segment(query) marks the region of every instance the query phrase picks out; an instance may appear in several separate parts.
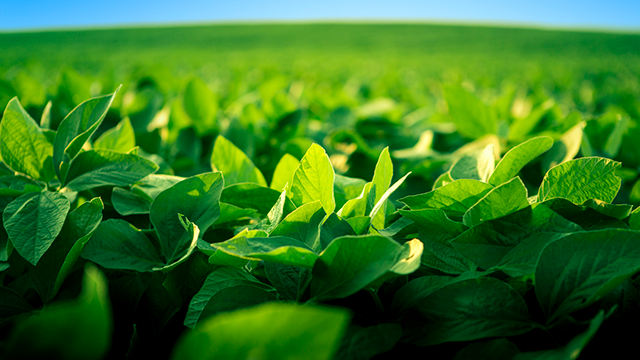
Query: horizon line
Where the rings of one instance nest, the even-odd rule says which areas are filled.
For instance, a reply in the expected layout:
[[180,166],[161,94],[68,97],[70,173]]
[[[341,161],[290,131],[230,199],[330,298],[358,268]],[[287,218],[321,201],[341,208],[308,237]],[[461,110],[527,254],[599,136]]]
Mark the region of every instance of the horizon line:
[[245,25],[249,26],[262,25],[297,25],[316,24],[379,25],[402,25],[407,24],[418,25],[469,26],[525,29],[555,31],[597,32],[606,33],[640,34],[640,27],[626,26],[581,25],[555,24],[531,22],[478,20],[448,19],[411,18],[311,18],[307,19],[238,19],[202,21],[174,22],[151,22],[84,25],[73,25],[49,26],[26,28],[0,28],[0,34],[36,33],[55,32],[84,31],[129,29],[194,27],[203,26]]

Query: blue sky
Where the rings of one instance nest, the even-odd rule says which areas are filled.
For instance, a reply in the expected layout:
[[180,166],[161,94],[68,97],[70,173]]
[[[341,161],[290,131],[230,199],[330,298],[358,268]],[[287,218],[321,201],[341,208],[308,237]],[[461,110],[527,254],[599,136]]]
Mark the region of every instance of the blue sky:
[[316,1],[294,0],[243,0],[221,1],[185,0],[118,0],[104,1],[88,0],[84,1],[0,0],[0,30],[9,30],[72,27],[94,27],[107,26],[226,21],[297,20],[365,20],[370,19],[481,22],[569,27],[629,29],[640,30],[640,0],[577,1],[573,0],[496,0],[490,1],[474,0],[441,0],[437,1],[397,0],[344,1],[332,0]]

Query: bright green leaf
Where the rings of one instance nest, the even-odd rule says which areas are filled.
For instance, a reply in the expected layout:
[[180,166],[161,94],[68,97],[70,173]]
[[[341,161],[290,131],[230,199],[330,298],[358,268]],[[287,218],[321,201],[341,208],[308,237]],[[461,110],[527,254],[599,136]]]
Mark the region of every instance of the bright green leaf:
[[93,149],[103,149],[126,153],[136,146],[135,141],[135,134],[129,118],[124,118],[117,126],[106,131],[93,143]]
[[219,134],[215,142],[211,159],[211,165],[214,171],[221,171],[224,175],[226,187],[237,183],[256,183],[262,186],[268,186],[261,172],[245,154],[231,142]]
[[333,192],[334,180],[334,171],[328,156],[323,148],[317,144],[313,144],[306,153],[302,159],[298,168],[294,174],[291,189],[292,197],[292,201],[298,206],[317,200],[321,201],[326,213],[329,214],[333,212],[335,208],[334,191]]
[[470,227],[477,225],[485,221],[495,219],[513,213],[530,205],[527,199],[527,190],[519,177],[513,179],[493,189],[489,192],[466,212],[463,217],[463,223]]
[[517,175],[524,166],[551,148],[553,144],[553,139],[546,137],[536,137],[522,143],[514,147],[506,153],[496,167],[488,182],[493,185],[496,186],[506,182]]

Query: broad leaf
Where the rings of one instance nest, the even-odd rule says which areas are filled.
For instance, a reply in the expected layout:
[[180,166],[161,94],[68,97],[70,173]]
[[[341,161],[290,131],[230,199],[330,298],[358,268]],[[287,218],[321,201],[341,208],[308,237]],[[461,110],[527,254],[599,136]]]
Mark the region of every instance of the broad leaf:
[[[410,243],[401,245],[394,241],[378,235],[367,235],[365,236],[346,236],[335,239],[323,252],[313,268],[313,279],[311,283],[311,297],[318,301],[346,297],[357,292],[384,275],[401,262],[406,262],[421,256],[413,252]],[[420,245],[420,253],[422,249]]]
[[222,267],[209,274],[202,287],[192,299],[189,305],[187,313],[183,324],[191,329],[195,328],[196,324],[218,313],[254,306],[269,301],[275,301],[276,299],[273,293],[273,288],[260,282],[258,279],[242,270],[226,267]]
[[53,179],[55,175],[52,160],[54,151],[51,142],[33,119],[24,109],[17,98],[13,98],[8,103],[0,123],[0,155],[4,163],[13,170],[27,175],[33,179],[40,180],[47,182]]
[[493,185],[496,186],[506,182],[517,175],[524,166],[551,148],[553,144],[553,140],[548,137],[537,137],[531,139],[516,146],[507,152],[500,161],[496,167],[488,182]]
[[640,270],[640,232],[629,230],[614,229],[579,233],[574,233],[552,243],[545,248],[540,256],[535,274],[536,282],[535,289],[536,295],[550,322],[562,315],[567,314],[591,304],[604,296],[625,280]]
[[409,196],[398,200],[409,206],[412,210],[433,208],[434,209],[443,209],[448,216],[461,216],[479,200],[489,192],[494,187],[484,182],[474,180],[462,179],[455,181],[424,194]]
[[102,149],[111,150],[119,152],[128,152],[136,146],[135,141],[135,134],[129,118],[124,118],[117,126],[106,131],[93,143],[93,149]]
[[[278,200],[281,194],[279,191],[252,183],[242,183],[229,186],[224,188],[221,195],[220,201],[229,204],[242,208],[249,208],[257,210],[259,213],[264,215],[268,214],[272,207]],[[288,213],[294,210],[295,206],[290,198],[286,198],[284,205],[284,213]]]
[[318,257],[318,255],[309,247],[300,241],[289,237],[275,236],[267,238],[261,237],[248,238],[241,236],[219,243],[209,245],[220,252],[245,259],[256,259],[270,261],[282,264],[312,268]]
[[85,245],[82,253],[82,257],[110,269],[120,269],[133,270],[141,272],[149,272],[156,268],[163,267],[165,264],[162,260],[153,244],[145,234],[124,220],[118,219],[108,219],[100,224],[89,241]]
[[451,242],[454,247],[467,258],[475,263],[483,269],[489,269],[499,264],[503,257],[524,240],[535,233],[569,233],[583,230],[581,227],[559,215],[545,206],[538,204],[497,219],[487,221],[466,231]]
[[296,239],[304,243],[311,248],[317,250],[321,248],[319,241],[320,230],[320,226],[326,215],[319,200],[301,206],[285,217],[270,234],[270,236],[283,236]]
[[615,170],[622,164],[612,160],[603,158],[591,157],[589,158],[581,158],[563,163],[549,170],[545,176],[538,192],[538,201],[542,201],[554,198],[564,198],[574,203],[579,204],[591,199],[595,199],[610,203],[613,201],[621,185],[621,179],[615,175]]
[[9,204],[3,212],[3,223],[13,246],[21,256],[35,266],[49,248],[62,229],[68,212],[70,208],[70,202],[66,197],[58,193],[45,191],[36,193],[29,193],[18,198]]
[[300,163],[298,159],[291,155],[286,153],[280,160],[276,166],[273,175],[270,187],[275,190],[282,191],[287,183],[292,184],[293,176]]
[[102,219],[102,213],[104,206],[99,197],[86,202],[69,213],[60,232],[49,249],[40,260],[37,266],[31,267],[29,271],[30,279],[32,283],[44,302],[53,299],[65,279],[69,274],[81,253],[82,249],[99,225]]
[[102,186],[128,186],[153,173],[158,170],[158,165],[151,161],[139,156],[131,154],[120,153],[108,150],[92,150],[79,153],[72,162],[68,169],[64,184],[64,187],[72,191],[82,191]]
[[534,329],[534,324],[530,317],[525,301],[515,290],[505,283],[494,278],[487,277],[458,282],[445,286],[419,301],[411,308],[405,316],[402,324],[404,331],[403,341],[420,346],[426,346],[455,341],[467,341],[490,337],[497,337],[518,335]]
[[185,360],[217,358],[231,360],[243,360],[259,354],[263,359],[294,359],[329,360],[333,358],[350,317],[343,309],[312,306],[301,306],[290,304],[269,303],[255,307],[215,316],[200,324],[195,330],[185,333],[176,345],[171,359]]
[[[388,147],[386,147],[380,155],[376,164],[371,187],[374,192],[374,203],[378,203],[390,187],[393,176],[393,165],[389,153]],[[375,214],[371,214],[372,220],[372,226],[378,229],[384,228],[385,222],[386,198],[381,203],[380,209]]]
[[334,360],[368,360],[379,354],[385,353],[393,349],[402,336],[402,329],[399,324],[391,323],[370,326],[365,328],[355,325],[350,327],[343,338],[340,348]]
[[211,159],[211,165],[214,171],[221,171],[224,175],[226,187],[227,186],[239,183],[256,183],[262,186],[268,186],[261,172],[247,156],[231,142],[219,134],[215,142]]
[[83,102],[75,108],[63,119],[58,128],[54,143],[53,156],[53,162],[56,173],[61,182],[66,182],[66,173],[71,162],[79,153],[84,145],[94,133],[101,124],[119,89],[118,87],[114,93],[90,99]]
[[493,189],[489,192],[466,212],[463,217],[463,223],[470,227],[477,225],[483,222],[501,217],[525,208],[530,205],[527,199],[527,190],[525,186],[522,182],[519,177],[513,179]]
[[462,156],[454,163],[449,171],[450,178],[454,180],[465,179],[480,180],[478,181],[488,182],[488,180],[494,171],[495,167],[494,147],[493,144],[489,144],[483,149]]
[[306,288],[311,278],[311,270],[308,268],[304,268],[296,266],[287,265],[271,262],[266,262],[264,263],[266,275],[269,281],[277,290],[281,298],[288,301],[300,301]]
[[307,151],[302,159],[298,168],[294,174],[291,189],[292,197],[292,201],[298,206],[311,202],[319,200],[327,214],[331,213],[335,210],[334,190],[333,192],[334,180],[334,171],[328,156],[323,148],[317,144],[313,144]]
[[551,168],[557,165],[573,159],[578,153],[582,142],[584,123],[580,122],[567,131],[560,137],[559,141],[556,141],[548,152],[546,152],[542,160],[542,167],[543,171],[547,171]]
[[151,206],[151,201],[132,192],[121,188],[117,187],[112,189],[111,202],[116,211],[121,215],[125,216],[139,214],[148,214]]
[[171,263],[183,256],[186,249],[190,247],[191,239],[180,221],[179,214],[186,216],[190,221],[196,224],[202,233],[207,231],[220,215],[220,196],[224,185],[224,181],[221,173],[203,173],[186,179],[165,190],[156,197],[150,208],[150,219],[158,235],[161,253],[165,256],[167,263]]

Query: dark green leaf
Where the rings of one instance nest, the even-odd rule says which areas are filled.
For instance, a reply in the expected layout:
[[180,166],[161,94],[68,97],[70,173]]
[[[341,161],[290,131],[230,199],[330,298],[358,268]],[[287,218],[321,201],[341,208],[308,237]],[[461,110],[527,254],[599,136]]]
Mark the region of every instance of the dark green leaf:
[[203,233],[215,222],[220,215],[220,195],[225,184],[221,173],[203,173],[186,179],[165,190],[156,197],[150,208],[150,219],[159,237],[161,253],[165,256],[167,263],[171,263],[183,256],[185,251],[191,244],[191,239],[179,218],[179,214],[183,215],[198,226]]
[[125,216],[137,214],[148,214],[152,203],[146,198],[139,196],[132,192],[124,189],[116,187],[112,190],[111,201],[113,206],[119,214]]
[[299,207],[284,218],[270,234],[270,236],[282,236],[296,239],[304,243],[312,249],[320,250],[321,246],[319,242],[320,226],[326,215],[320,201],[315,201]]
[[365,328],[354,325],[347,330],[337,354],[334,359],[339,360],[367,360],[376,355],[390,351],[402,337],[402,327],[398,324],[390,323],[388,324],[382,324],[371,326]]
[[536,282],[535,288],[537,297],[546,314],[549,321],[584,307],[598,300],[640,269],[640,232],[629,230],[612,229],[598,231],[573,233],[548,245],[541,254],[535,274]]
[[534,329],[534,324],[531,319],[525,302],[519,294],[507,284],[494,278],[487,277],[457,282],[443,287],[416,303],[405,316],[402,324],[405,331],[403,341],[422,346],[426,346],[455,341],[467,341],[490,337],[497,337],[518,335]]
[[483,222],[501,217],[525,208],[529,206],[529,202],[527,198],[527,189],[519,177],[517,177],[493,189],[489,192],[468,210],[463,217],[463,223],[470,227],[475,226]]
[[504,338],[489,341],[473,343],[467,346],[456,354],[453,360],[512,360],[516,354],[520,353],[518,347],[508,340]]
[[69,200],[61,194],[47,191],[36,193],[29,193],[18,198],[9,204],[3,212],[3,223],[13,246],[21,256],[35,266],[49,248],[62,229],[65,219],[70,208]]
[[122,269],[133,270],[141,272],[148,272],[165,265],[159,256],[157,251],[152,242],[148,239],[146,235],[132,225],[125,221],[120,219],[110,219],[102,222],[96,230],[91,238],[86,244],[82,253],[82,257],[86,259],[94,262],[106,268],[115,269]]
[[[270,211],[272,207],[279,199],[281,192],[252,183],[242,183],[229,186],[224,188],[221,195],[220,202],[230,204],[242,208],[248,208],[255,209],[261,214],[265,215]],[[295,209],[295,206],[288,197],[285,201],[284,212],[289,213]]]
[[153,173],[158,170],[158,166],[151,161],[139,156],[131,154],[120,153],[108,150],[92,150],[79,153],[69,166],[65,180],[64,187],[72,191],[82,191],[102,186],[128,186]]
[[209,274],[200,290],[192,299],[189,305],[184,324],[186,326],[193,329],[198,323],[218,313],[229,311],[252,306],[269,301],[276,300],[271,287],[262,283],[252,276],[242,270],[226,267],[222,267]]
[[463,179],[455,181],[424,194],[409,196],[398,200],[409,206],[412,210],[432,208],[444,210],[447,215],[452,216],[462,216],[471,207],[489,192],[494,187],[484,182],[474,180]]
[[93,134],[101,124],[120,87],[114,93],[90,99],[83,102],[75,108],[63,119],[58,128],[54,143],[53,152],[53,164],[57,175],[61,182],[67,183],[66,176],[67,170],[71,162],[79,153],[86,142]]
[[32,283],[44,302],[50,301],[57,293],[65,279],[71,271],[83,248],[99,225],[102,219],[103,204],[100,198],[96,198],[84,203],[69,213],[60,232],[49,249],[42,257],[37,266],[30,267],[29,274]]

